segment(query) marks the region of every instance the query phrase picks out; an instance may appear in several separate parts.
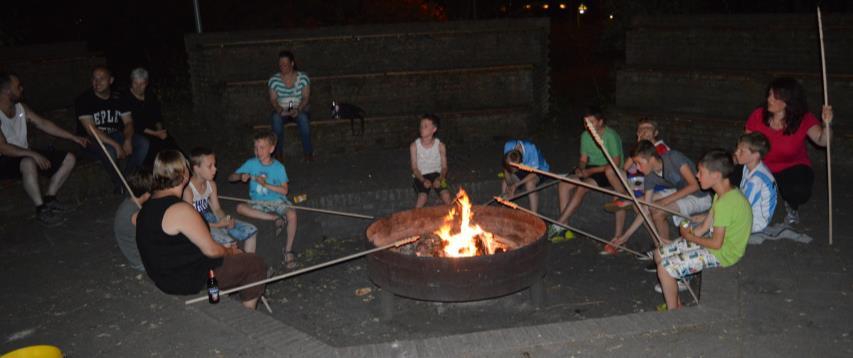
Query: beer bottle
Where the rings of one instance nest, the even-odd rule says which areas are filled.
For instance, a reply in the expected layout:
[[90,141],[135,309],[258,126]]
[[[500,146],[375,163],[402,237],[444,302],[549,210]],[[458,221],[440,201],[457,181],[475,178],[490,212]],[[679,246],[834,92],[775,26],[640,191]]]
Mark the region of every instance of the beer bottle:
[[217,281],[214,274],[214,272],[211,268],[208,273],[207,287],[209,303],[214,304],[218,303],[220,299],[220,292]]

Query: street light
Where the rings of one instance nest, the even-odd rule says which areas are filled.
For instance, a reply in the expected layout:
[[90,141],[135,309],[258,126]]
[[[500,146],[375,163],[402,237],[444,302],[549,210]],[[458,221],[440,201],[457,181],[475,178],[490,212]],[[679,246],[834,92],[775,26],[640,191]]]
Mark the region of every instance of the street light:
[[583,14],[588,10],[588,7],[583,3],[581,3],[578,8],[578,13],[582,15]]

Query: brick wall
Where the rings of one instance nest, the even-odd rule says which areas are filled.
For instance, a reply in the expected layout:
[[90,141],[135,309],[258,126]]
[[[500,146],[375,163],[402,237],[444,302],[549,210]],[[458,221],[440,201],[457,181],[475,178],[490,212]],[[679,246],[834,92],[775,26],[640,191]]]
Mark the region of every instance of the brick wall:
[[[312,130],[321,131],[319,121],[329,117],[328,107],[332,99],[356,104],[364,108],[369,116],[410,118],[424,112],[445,113],[486,111],[523,108],[527,113],[519,117],[529,122],[541,119],[548,110],[549,94],[548,35],[550,25],[547,19],[508,20],[331,27],[307,30],[271,31],[235,33],[191,34],[185,37],[195,110],[200,125],[219,130],[243,130],[247,124],[267,124],[270,110],[265,82],[277,69],[277,52],[287,48],[295,53],[300,70],[307,72],[312,79]],[[313,141],[322,144],[327,138],[318,134]],[[502,128],[506,136],[519,127]],[[384,120],[371,125],[393,125]],[[386,137],[385,142],[391,142],[394,138]]]

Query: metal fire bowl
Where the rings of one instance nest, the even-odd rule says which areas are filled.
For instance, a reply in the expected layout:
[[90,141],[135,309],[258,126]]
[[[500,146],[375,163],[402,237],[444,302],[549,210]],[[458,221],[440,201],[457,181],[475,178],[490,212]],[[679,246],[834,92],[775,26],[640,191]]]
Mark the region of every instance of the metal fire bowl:
[[[525,213],[502,207],[475,206],[473,221],[485,230],[517,242],[520,246],[507,252],[491,255],[457,258],[439,257],[422,257],[386,250],[369,255],[367,259],[370,279],[378,286],[399,296],[429,301],[455,302],[480,300],[503,296],[530,287],[546,274],[548,247],[545,237],[546,226],[542,220]],[[437,230],[450,209],[448,205],[399,212],[375,221],[367,229],[368,246],[372,248],[392,243],[401,239]]]

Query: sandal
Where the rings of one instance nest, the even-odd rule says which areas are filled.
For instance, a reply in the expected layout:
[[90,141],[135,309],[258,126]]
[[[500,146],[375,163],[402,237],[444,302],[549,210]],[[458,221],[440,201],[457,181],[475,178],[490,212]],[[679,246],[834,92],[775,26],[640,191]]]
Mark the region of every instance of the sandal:
[[295,260],[296,256],[292,251],[285,251],[284,256],[283,263],[286,269],[292,269],[296,267],[297,265]]

